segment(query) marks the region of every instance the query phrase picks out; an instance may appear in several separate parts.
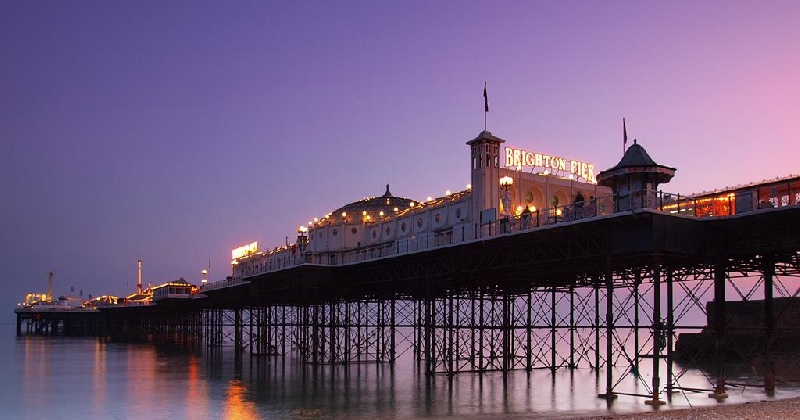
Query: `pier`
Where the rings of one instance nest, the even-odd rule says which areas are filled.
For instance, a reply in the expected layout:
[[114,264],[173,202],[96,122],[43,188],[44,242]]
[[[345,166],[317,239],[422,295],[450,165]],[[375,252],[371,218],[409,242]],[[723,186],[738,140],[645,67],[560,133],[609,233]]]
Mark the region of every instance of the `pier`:
[[[776,328],[800,308],[800,302],[791,299],[794,310],[774,311],[774,298],[795,298],[800,285],[800,208],[796,205],[722,218],[693,218],[646,209],[523,231],[502,233],[478,241],[358,264],[326,267],[308,264],[250,278],[239,284],[207,290],[204,298],[152,306],[111,308],[71,313],[56,321],[53,313],[18,314],[18,333],[25,324],[29,330],[107,336],[114,339],[146,339],[199,344],[212,348],[231,346],[252,357],[296,356],[311,364],[390,363],[405,353],[412,353],[429,375],[512,370],[592,368],[607,373],[605,398],[614,398],[616,380],[607,366],[626,365],[630,374],[639,374],[639,363],[648,359],[652,368],[649,401],[657,403],[680,387],[680,372],[673,372],[674,344],[678,331],[699,330],[705,326],[681,322],[688,311],[705,309],[704,297],[719,303],[731,299],[749,300],[758,293],[764,297],[763,325],[750,333],[762,337],[763,348],[750,349],[770,361]],[[738,325],[726,322],[726,305],[714,304],[711,342],[716,382],[709,392],[723,398],[727,389],[725,355],[738,350],[728,347],[727,336],[741,332]],[[765,386],[774,386],[774,372],[764,372]],[[735,296],[726,295],[731,287],[738,292]],[[744,279],[757,279],[742,286]]]
[[[698,389],[724,400],[731,385],[727,375],[732,363],[749,366],[758,361],[757,379],[769,394],[776,388],[776,359],[793,366],[800,358],[775,340],[785,335],[800,307],[800,210],[797,178],[700,197],[680,197],[655,189],[674,175],[675,169],[655,164],[639,145],[631,146],[620,164],[597,176],[606,191],[593,184],[577,184],[574,177],[555,181],[538,174],[519,174],[498,165],[502,140],[485,132],[467,143],[473,150],[471,189],[400,210],[387,185],[385,195],[356,202],[299,230],[298,242],[268,253],[244,253],[234,257],[233,276],[202,286],[201,294],[189,299],[165,299],[154,305],[106,307],[91,311],[65,312],[63,317],[34,311],[17,311],[17,332],[96,335],[110,339],[159,341],[214,350],[231,345],[238,354],[255,358],[292,357],[309,364],[393,363],[401,357],[413,357],[428,377],[541,369],[593,369],[605,385],[600,397],[612,400],[621,394],[612,366],[640,380],[646,392],[634,394],[652,405],[661,405],[677,391],[689,389],[680,382],[687,369],[702,368],[709,372],[709,387]],[[762,301],[755,322],[732,322],[726,307],[731,300]],[[680,333],[701,333],[693,342],[676,355]],[[359,220],[353,220],[353,211],[377,203],[388,206],[371,216],[365,208]],[[759,344],[745,348],[730,338],[746,333]],[[407,220],[414,230],[401,238]],[[800,374],[787,369],[781,373],[800,379]],[[383,218],[392,208],[396,216]]]

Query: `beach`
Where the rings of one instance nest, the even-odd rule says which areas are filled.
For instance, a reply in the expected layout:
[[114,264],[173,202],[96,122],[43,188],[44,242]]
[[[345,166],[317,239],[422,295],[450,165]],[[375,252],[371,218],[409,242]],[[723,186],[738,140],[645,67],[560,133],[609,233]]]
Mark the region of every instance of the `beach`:
[[724,419],[728,420],[751,419],[767,420],[772,419],[800,419],[800,397],[775,400],[766,400],[736,404],[729,404],[722,403],[716,406],[706,406],[697,408],[668,410],[662,409],[656,411],[644,413],[596,416],[583,418],[583,420],[596,419],[611,419],[615,420],[632,419],[638,420],[643,419],[651,420],[662,419]]

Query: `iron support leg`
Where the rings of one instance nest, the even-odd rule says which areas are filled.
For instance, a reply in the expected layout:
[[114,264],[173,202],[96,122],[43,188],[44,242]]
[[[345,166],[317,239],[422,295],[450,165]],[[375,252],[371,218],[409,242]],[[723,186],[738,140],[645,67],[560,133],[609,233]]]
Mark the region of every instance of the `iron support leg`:
[[595,337],[595,368],[597,377],[599,382],[600,368],[600,311],[599,284],[594,284],[594,301],[595,317],[594,321]]
[[774,262],[771,256],[765,256],[763,260],[764,290],[765,309],[764,318],[765,329],[764,350],[765,359],[764,364],[764,374],[763,372],[765,390],[769,395],[773,395],[775,390],[775,362],[772,355],[772,347],[774,343],[774,314],[773,287],[775,268]]
[[526,330],[526,370],[530,372],[533,368],[533,367],[532,337],[532,293],[529,289],[527,296],[527,303],[526,307],[527,311]]
[[[570,296],[570,314],[569,312],[570,320],[570,359],[569,366],[571,370],[577,368],[575,361],[575,335],[576,329],[574,313],[575,310],[574,301],[575,290],[573,286],[570,286],[569,290]],[[530,319],[528,323],[530,324]],[[529,345],[530,348],[530,342]]]
[[652,338],[653,348],[653,366],[652,389],[652,399],[644,401],[646,404],[654,406],[664,405],[666,401],[660,400],[659,396],[660,390],[660,359],[662,332],[663,328],[661,318],[661,295],[660,268],[658,263],[656,262],[653,269],[653,334]]
[[554,373],[556,369],[556,352],[557,332],[556,325],[557,321],[556,312],[556,289],[554,286],[551,291],[551,355],[551,371]]
[[673,357],[674,321],[674,307],[673,273],[671,268],[667,268],[666,276],[667,284],[667,315],[666,336],[667,342],[666,353],[667,375],[667,400],[671,402],[671,398],[673,391]]
[[725,346],[726,318],[725,297],[726,281],[726,267],[724,262],[718,262],[715,267],[714,289],[714,319],[715,341],[715,349],[717,381],[715,389],[709,397],[719,399],[723,399],[729,397],[726,391],[725,362],[725,354],[726,350]]
[[613,380],[612,363],[614,324],[613,302],[614,298],[613,270],[609,262],[607,266],[605,275],[606,285],[606,374],[606,393],[599,396],[608,400],[613,400],[618,397],[613,391]]

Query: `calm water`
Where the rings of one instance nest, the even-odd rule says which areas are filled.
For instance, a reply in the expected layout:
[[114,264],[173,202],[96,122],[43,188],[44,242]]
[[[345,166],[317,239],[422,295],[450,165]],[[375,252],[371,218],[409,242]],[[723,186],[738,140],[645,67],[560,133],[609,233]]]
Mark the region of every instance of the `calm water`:
[[[325,418],[481,418],[570,417],[651,410],[640,397],[621,396],[610,407],[596,395],[605,391],[605,373],[600,378],[590,369],[561,370],[554,375],[548,370],[512,373],[505,378],[500,373],[456,375],[452,380],[440,375],[429,381],[416,370],[412,360],[402,360],[394,366],[370,363],[345,367],[307,367],[291,359],[251,359],[246,356],[237,364],[231,348],[212,354],[193,354],[183,351],[169,351],[146,344],[108,343],[95,339],[16,337],[13,325],[0,325],[0,370],[5,373],[0,385],[0,419],[76,418],[139,419],[146,418],[194,419]],[[717,404],[704,393],[676,394],[669,406],[683,407]],[[731,388],[729,403],[767,398],[758,387]],[[689,372],[681,378],[681,386],[709,388],[709,381],[701,372]],[[647,393],[645,385],[631,377],[617,386],[618,392]],[[796,389],[778,391],[777,398],[799,395]],[[640,380],[649,385],[649,376]]]

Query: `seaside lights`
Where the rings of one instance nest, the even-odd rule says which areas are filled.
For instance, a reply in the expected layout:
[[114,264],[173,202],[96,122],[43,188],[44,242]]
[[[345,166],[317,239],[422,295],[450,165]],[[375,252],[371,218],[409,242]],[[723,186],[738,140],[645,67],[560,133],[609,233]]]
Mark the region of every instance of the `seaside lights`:
[[505,176],[500,179],[500,185],[503,190],[503,194],[502,203],[504,212],[507,217],[510,213],[511,202],[509,194],[509,186],[513,184],[513,179],[509,176]]

